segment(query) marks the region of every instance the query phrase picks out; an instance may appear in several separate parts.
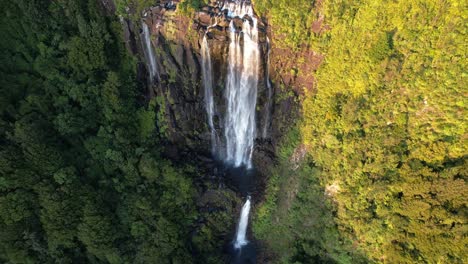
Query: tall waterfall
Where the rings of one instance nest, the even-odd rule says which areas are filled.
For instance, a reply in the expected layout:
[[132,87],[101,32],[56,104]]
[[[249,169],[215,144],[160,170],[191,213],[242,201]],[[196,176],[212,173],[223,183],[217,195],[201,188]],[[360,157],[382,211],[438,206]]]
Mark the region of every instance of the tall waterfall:
[[265,109],[265,115],[264,125],[262,133],[262,138],[266,138],[268,134],[268,127],[270,126],[271,110],[272,89],[270,80],[269,75],[270,54],[270,49],[271,51],[269,38],[268,37],[266,38],[267,42],[267,61],[265,69],[266,73],[266,77],[267,97],[267,101]]
[[[227,102],[227,107],[225,121],[226,157],[226,161],[237,167],[243,165],[250,168],[256,130],[255,116],[260,55],[258,40],[258,35],[257,20],[254,16],[252,6],[244,2],[230,2],[222,8],[227,9],[229,17],[239,17],[244,19],[241,32],[237,32],[233,19],[230,23],[230,40],[228,62],[228,69],[225,94]],[[248,19],[243,17],[248,15]]]
[[241,215],[236,235],[236,239],[234,243],[234,247],[237,249],[241,249],[240,248],[248,243],[248,241],[246,238],[246,234],[247,230],[249,213],[250,209],[250,197],[247,197],[247,201],[246,202],[242,208]]
[[[222,9],[228,11],[228,16],[232,18],[237,17],[243,18],[242,29],[239,33],[235,25],[234,19],[232,19],[229,26],[230,34],[230,40],[228,60],[228,71],[226,81],[226,90],[225,95],[227,104],[225,123],[226,154],[225,158],[227,162],[232,164],[236,167],[243,166],[250,168],[253,151],[256,128],[255,117],[260,57],[260,49],[258,41],[258,34],[257,19],[254,14],[251,4],[241,1],[225,3]],[[248,243],[246,236],[251,201],[249,196],[242,209],[238,226],[234,246],[237,250]]]
[[208,118],[208,123],[210,128],[211,134],[211,139],[212,153],[214,154],[216,153],[218,142],[216,132],[213,121],[213,117],[215,110],[213,95],[213,87],[212,66],[210,52],[206,35],[206,33],[203,38],[201,46],[202,66],[203,77],[205,106],[207,112]]
[[151,82],[153,82],[154,78],[157,74],[157,67],[155,55],[152,47],[149,29],[148,25],[144,22],[142,22],[143,36],[142,40],[144,48],[144,54],[149,72]]
[[[220,8],[231,20],[229,25],[230,37],[225,93],[226,107],[223,130],[224,128],[225,145],[220,142],[213,123],[213,117],[216,110],[213,95],[213,86],[212,63],[206,33],[201,44],[201,50],[205,103],[211,135],[212,152],[222,157],[226,163],[238,167],[244,167],[248,169],[252,167],[251,161],[256,133],[256,127],[255,116],[257,100],[257,88],[259,81],[260,51],[257,20],[250,2],[239,0],[234,1],[227,1],[221,4]],[[249,195],[242,209],[234,244],[235,249],[239,249],[248,244],[246,236],[251,202]],[[268,112],[271,96],[271,88],[267,75],[268,97]],[[216,16],[214,25],[208,26],[206,30],[216,26],[218,21]],[[242,24],[241,30],[237,28],[241,22]]]

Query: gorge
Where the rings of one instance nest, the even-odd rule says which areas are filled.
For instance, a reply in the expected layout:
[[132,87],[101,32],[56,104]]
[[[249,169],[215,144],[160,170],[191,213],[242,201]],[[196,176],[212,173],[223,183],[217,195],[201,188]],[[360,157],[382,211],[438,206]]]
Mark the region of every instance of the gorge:
[[0,263],[137,263],[249,264],[374,263],[464,263],[468,260],[466,222],[468,216],[466,105],[466,8],[458,0],[362,1],[332,0],[73,0],[2,0],[0,31],[0,211]]

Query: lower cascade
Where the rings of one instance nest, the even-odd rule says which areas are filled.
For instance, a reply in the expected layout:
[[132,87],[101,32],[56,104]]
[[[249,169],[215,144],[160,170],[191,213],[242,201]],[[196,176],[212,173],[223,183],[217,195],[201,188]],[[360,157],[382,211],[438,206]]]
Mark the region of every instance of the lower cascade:
[[239,249],[243,246],[248,244],[248,240],[246,239],[246,235],[248,224],[248,220],[250,209],[250,203],[251,205],[250,197],[247,197],[247,200],[243,207],[242,207],[240,220],[238,225],[235,242],[234,243],[234,248]]

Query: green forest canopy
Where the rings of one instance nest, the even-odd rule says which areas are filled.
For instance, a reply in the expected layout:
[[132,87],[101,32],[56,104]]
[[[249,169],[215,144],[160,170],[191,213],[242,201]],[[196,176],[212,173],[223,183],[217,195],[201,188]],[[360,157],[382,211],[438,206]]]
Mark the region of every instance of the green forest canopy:
[[128,55],[123,42],[121,24],[116,16],[106,16],[98,1],[1,0],[1,15],[0,118],[0,263],[218,263],[223,240],[231,219],[227,213],[214,213],[205,217],[205,224],[198,224],[196,233],[194,223],[200,216],[195,207],[195,199],[198,195],[193,182],[200,175],[188,164],[177,166],[160,156],[162,138],[157,130],[158,122],[155,117],[156,102],[144,102],[141,86],[136,79],[136,60]]
[[[288,262],[303,258],[310,259],[318,254],[343,262],[357,262],[342,254],[338,246],[316,238],[318,236],[333,237],[333,228],[326,234],[302,234],[309,220],[312,226],[323,226],[315,219],[328,218],[319,214],[304,212],[303,207],[311,206],[315,212],[320,212],[320,205],[314,205],[308,197],[315,191],[316,185],[309,183],[309,192],[295,182],[318,181],[331,200],[336,224],[340,236],[371,261],[387,263],[464,263],[468,258],[468,241],[466,229],[468,189],[467,184],[467,116],[466,112],[467,62],[467,18],[466,5],[459,1],[306,1],[296,1],[292,8],[282,8],[291,1],[274,0],[268,1],[255,0],[280,35],[289,37],[277,40],[294,48],[304,44],[325,55],[325,61],[315,75],[317,81],[315,87],[306,90],[303,105],[303,115],[298,144],[305,144],[311,160],[305,165],[316,169],[293,173],[270,183],[266,202],[261,207],[255,223],[257,236],[263,238]],[[299,32],[306,17],[316,19],[324,15],[324,23],[331,28],[319,34]],[[289,216],[281,218],[286,201],[290,204]],[[292,193],[296,189],[296,198],[282,197],[282,193]],[[279,246],[278,237],[291,237]],[[282,247],[294,247],[293,251],[281,252]],[[316,251],[317,243],[325,249]],[[307,12],[315,6],[315,13]]]

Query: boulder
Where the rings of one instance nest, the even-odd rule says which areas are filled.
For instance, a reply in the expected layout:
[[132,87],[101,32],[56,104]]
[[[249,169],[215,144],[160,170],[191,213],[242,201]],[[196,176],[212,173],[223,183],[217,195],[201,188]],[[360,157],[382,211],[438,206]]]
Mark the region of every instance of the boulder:
[[215,30],[210,31],[211,35],[210,36],[214,39],[218,41],[224,42],[228,40],[228,36],[227,36],[225,31],[221,31],[218,29],[214,28]]
[[243,20],[243,19],[236,17],[232,19],[232,20],[234,24],[234,28],[235,26],[236,30],[240,31],[242,29],[244,21]]
[[218,26],[220,26],[222,28],[228,28],[230,23],[230,20],[225,16],[221,16],[219,17],[218,18]]
[[202,11],[200,11],[196,13],[196,19],[200,25],[207,26],[211,25],[212,20],[211,16],[208,12]]

